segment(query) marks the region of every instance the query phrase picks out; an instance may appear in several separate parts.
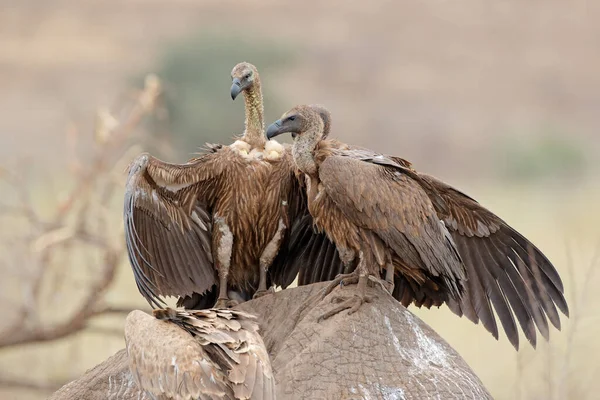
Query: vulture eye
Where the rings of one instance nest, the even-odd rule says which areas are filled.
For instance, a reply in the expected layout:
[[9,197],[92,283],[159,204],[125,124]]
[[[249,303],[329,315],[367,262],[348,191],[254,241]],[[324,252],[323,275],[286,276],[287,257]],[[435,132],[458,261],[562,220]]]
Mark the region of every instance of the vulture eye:
[[249,79],[251,75],[252,74],[248,73],[244,75],[244,79]]
[[296,116],[291,116],[289,117],[288,118],[289,121],[294,121],[296,118]]

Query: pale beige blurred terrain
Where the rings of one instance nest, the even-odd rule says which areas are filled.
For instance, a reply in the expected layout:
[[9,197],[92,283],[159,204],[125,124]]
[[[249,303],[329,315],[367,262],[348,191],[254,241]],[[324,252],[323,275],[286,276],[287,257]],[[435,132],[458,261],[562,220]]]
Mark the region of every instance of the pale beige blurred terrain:
[[[497,399],[594,398],[600,389],[598,291],[600,262],[593,262],[600,245],[600,24],[600,5],[590,0],[545,0],[486,2],[472,0],[334,1],[239,1],[146,0],[22,1],[0,0],[0,167],[10,169],[24,156],[29,160],[32,177],[28,184],[35,205],[43,212],[59,204],[69,183],[73,131],[80,139],[75,150],[85,158],[94,154],[93,133],[98,109],[119,110],[147,73],[156,73],[163,82],[168,106],[160,122],[145,122],[140,129],[149,135],[157,132],[167,145],[153,145],[152,150],[166,159],[182,161],[206,141],[226,142],[243,129],[242,103],[229,100],[230,70],[237,61],[255,62],[261,74],[269,123],[296,103],[322,103],[332,110],[334,135],[343,140],[407,158],[420,170],[439,176],[478,199],[538,245],[556,265],[563,278],[572,318],[563,318],[563,332],[552,331],[550,345],[541,340],[536,351],[523,344],[518,354],[502,335],[498,342],[482,328],[445,310],[413,310],[458,350]],[[0,379],[54,385],[74,378],[123,347],[122,314],[94,319],[91,328],[57,341],[0,349]],[[20,273],[27,249],[3,245],[0,272],[0,304],[4,311],[0,332],[20,317],[13,311],[28,298]],[[55,263],[73,280],[51,296],[53,302],[31,305],[55,316],[72,310],[89,261],[102,262],[78,248],[77,256],[62,255]],[[107,296],[109,303],[149,309],[138,293],[127,260],[122,261]],[[49,391],[0,386],[1,399],[43,399]],[[119,240],[122,190],[108,206],[110,237]],[[7,244],[23,223],[1,214],[0,237]],[[1,205],[16,200],[1,186]],[[140,139],[140,151],[149,147]]]

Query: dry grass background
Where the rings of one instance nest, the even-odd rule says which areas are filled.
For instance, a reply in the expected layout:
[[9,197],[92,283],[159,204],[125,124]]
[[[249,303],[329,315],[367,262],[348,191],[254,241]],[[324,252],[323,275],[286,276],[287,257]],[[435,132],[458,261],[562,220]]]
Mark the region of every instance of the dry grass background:
[[[483,328],[443,310],[412,310],[445,337],[464,357],[498,399],[594,398],[599,389],[597,368],[600,294],[595,289],[599,282],[597,253],[600,246],[599,181],[600,121],[600,26],[591,22],[599,16],[595,2],[548,0],[494,2],[425,0],[350,2],[341,1],[289,3],[265,0],[239,1],[144,0],[29,1],[15,2],[2,0],[0,18],[0,108],[0,163],[8,171],[25,155],[31,161],[27,185],[36,210],[50,216],[72,187],[74,153],[86,167],[98,148],[93,135],[98,108],[110,109],[120,120],[137,97],[128,89],[141,87],[129,79],[149,71],[168,72],[161,54],[189,36],[207,37],[234,59],[215,69],[211,59],[201,58],[189,74],[214,89],[210,92],[220,112],[208,132],[197,126],[196,144],[221,136],[223,141],[242,127],[241,107],[228,101],[229,71],[239,56],[259,65],[269,104],[266,114],[275,117],[296,103],[323,103],[333,111],[336,135],[343,140],[406,157],[421,170],[433,173],[471,194],[533,240],[556,264],[564,280],[573,317],[563,320],[564,332],[551,331],[551,344],[540,343],[535,351],[525,346],[517,354],[503,336],[497,343]],[[76,377],[122,347],[122,316],[110,314],[93,319],[89,328],[59,341],[0,349],[0,376],[50,385]],[[58,290],[50,289],[50,302],[37,304],[47,322],[76,310],[85,284],[102,261],[100,254],[83,246],[52,259],[52,273],[66,276]],[[30,248],[17,248],[8,239],[26,231],[25,222],[3,214],[0,234],[3,242],[0,299],[5,313],[0,324],[0,334],[20,316],[14,312],[28,295],[20,281]],[[108,305],[147,308],[139,295],[126,261],[116,267],[116,278],[106,295]],[[126,179],[118,170],[114,197],[105,208],[108,228],[101,231],[118,244],[121,211],[119,179]],[[45,399],[48,392],[6,386],[0,389],[0,399]],[[277,69],[252,58],[255,48],[273,46],[283,60]],[[143,124],[136,129],[134,141],[151,145],[141,139],[158,130],[163,136],[177,124]],[[175,106],[185,98],[186,82],[165,84]],[[181,159],[195,149],[191,148],[182,154],[154,144],[164,156]],[[18,200],[9,186],[1,186],[2,203]],[[206,54],[208,48],[191,44],[184,51]],[[199,102],[198,109],[215,106]]]

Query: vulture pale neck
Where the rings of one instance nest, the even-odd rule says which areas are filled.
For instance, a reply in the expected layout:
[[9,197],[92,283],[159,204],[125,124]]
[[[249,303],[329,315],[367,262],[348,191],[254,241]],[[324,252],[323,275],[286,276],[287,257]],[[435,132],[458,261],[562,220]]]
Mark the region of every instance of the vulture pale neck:
[[324,124],[323,131],[322,139],[326,139],[328,137],[331,130],[331,113],[324,107],[320,105],[311,105],[310,108],[315,111],[318,112]]
[[317,174],[318,168],[314,158],[314,151],[323,136],[324,124],[320,116],[317,114],[311,121],[306,131],[298,135],[295,139],[292,148],[292,154],[297,167],[304,173],[308,175],[313,176]]
[[244,91],[245,107],[245,130],[242,139],[246,142],[251,145],[252,148],[264,149],[266,141],[264,133],[265,129],[263,115],[264,117],[263,99],[261,89],[260,79],[257,73],[255,73],[255,79],[253,84]]

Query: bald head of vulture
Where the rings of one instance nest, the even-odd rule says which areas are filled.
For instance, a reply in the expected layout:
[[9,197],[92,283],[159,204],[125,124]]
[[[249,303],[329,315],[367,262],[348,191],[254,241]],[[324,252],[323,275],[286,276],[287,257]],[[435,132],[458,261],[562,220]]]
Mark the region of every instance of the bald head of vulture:
[[[445,304],[455,313],[483,325],[497,340],[500,323],[514,348],[519,348],[518,324],[531,345],[536,347],[538,331],[547,341],[549,337],[549,322],[560,331],[561,324],[558,310],[567,316],[569,312],[562,281],[554,266],[536,246],[500,218],[466,194],[431,176],[414,170],[411,163],[399,157],[385,155],[366,149],[344,144],[327,138],[331,117],[325,109],[315,106],[299,106],[293,108],[267,128],[267,137],[272,138],[289,131],[294,137],[294,158],[300,168],[308,177],[307,193],[309,210],[317,226],[333,240],[345,265],[344,271],[352,271],[357,249],[364,255],[373,257],[368,263],[382,265],[386,251],[390,251],[394,274],[387,267],[385,277],[391,285],[393,296],[403,304],[430,307]],[[316,264],[310,271],[299,277],[298,285],[333,279],[342,271]],[[414,240],[419,236],[431,245],[441,231],[446,245],[440,247],[441,241],[423,253],[425,242]],[[415,215],[430,216],[433,209],[436,217],[423,232],[413,228],[423,227],[423,219],[415,219]],[[420,257],[425,253],[435,256],[433,262]],[[409,243],[408,249],[401,245],[406,238]],[[367,248],[360,248],[357,243],[367,244]],[[441,268],[444,259],[450,263]],[[434,225],[441,227],[437,234]],[[416,248],[418,254],[409,254]]]
[[230,91],[232,100],[236,99],[240,93],[244,93],[245,103],[245,130],[242,139],[255,148],[263,149],[265,144],[264,131],[264,112],[260,78],[257,69],[254,65],[247,62],[243,62],[238,64],[232,69],[231,74],[232,83]]
[[[331,130],[331,112],[322,105],[314,104],[308,105],[296,106],[287,112],[278,120],[269,126],[267,130],[267,137],[269,140],[283,133],[291,133],[293,137],[302,132],[306,132],[312,129],[317,130],[321,139],[327,138]],[[317,115],[320,119],[321,125],[318,120]]]
[[321,116],[324,110],[307,105],[302,105],[293,108],[284,114],[281,118],[270,125],[267,130],[267,138],[270,140],[275,137],[284,133],[290,133],[294,139],[294,143],[292,147],[292,153],[296,164],[299,169],[306,174],[312,174],[316,173],[316,167],[312,152],[320,141],[326,136],[325,127],[325,120]]

